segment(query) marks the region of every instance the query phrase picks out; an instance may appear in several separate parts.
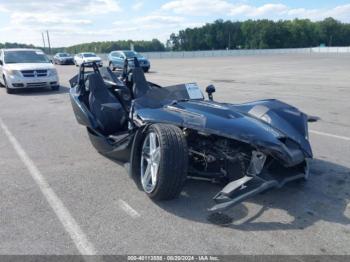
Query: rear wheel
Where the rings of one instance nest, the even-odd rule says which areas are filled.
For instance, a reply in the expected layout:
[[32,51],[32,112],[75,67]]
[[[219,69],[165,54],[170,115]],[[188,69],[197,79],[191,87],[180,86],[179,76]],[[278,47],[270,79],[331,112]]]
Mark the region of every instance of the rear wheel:
[[141,150],[139,151],[141,155],[140,160],[140,180],[142,188],[150,198],[157,200],[169,200],[177,197],[181,191],[187,175],[188,159],[188,155],[187,142],[183,134],[181,129],[175,126],[162,124],[157,124],[150,126],[143,141]]

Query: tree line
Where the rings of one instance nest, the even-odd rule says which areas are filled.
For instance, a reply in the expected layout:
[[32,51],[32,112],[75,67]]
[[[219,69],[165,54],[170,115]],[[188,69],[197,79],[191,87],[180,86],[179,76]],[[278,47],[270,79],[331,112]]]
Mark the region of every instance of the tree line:
[[3,48],[35,48],[35,46],[31,44],[30,45],[26,44],[14,43],[4,42],[6,43],[0,43],[0,49]]
[[177,51],[209,50],[230,49],[254,49],[277,48],[295,48],[312,47],[321,45],[330,46],[350,46],[350,23],[342,23],[332,18],[327,18],[322,21],[313,22],[308,19],[301,19],[273,21],[265,19],[261,20],[249,20],[241,22],[217,20],[212,23],[208,23],[201,27],[193,28],[189,28],[180,31],[176,34],[172,33],[167,43],[167,48]]
[[97,42],[85,43],[72,46],[65,48],[66,51],[72,53],[88,52],[88,51],[92,52],[101,53],[108,53],[115,50],[129,50],[132,44],[134,46],[134,50],[140,52],[163,51],[165,51],[165,45],[157,39],[154,39],[150,41],[143,41],[145,40],[137,41],[127,40],[113,41]]
[[114,41],[96,42],[86,43],[65,47],[51,48],[50,51],[48,47],[36,47],[33,45],[24,44],[16,43],[10,43],[6,42],[5,44],[0,43],[0,48],[38,48],[42,50],[48,54],[53,54],[59,52],[68,52],[74,54],[82,52],[108,53],[115,50],[129,50],[132,44],[135,50],[139,52],[164,51],[165,51],[165,45],[157,39],[154,39],[150,41],[143,41],[145,40],[138,41],[126,40]]
[[[209,50],[232,49],[294,48],[313,47],[321,45],[330,46],[350,46],[350,23],[342,23],[332,18],[327,18],[322,21],[313,22],[308,19],[299,19],[274,21],[265,19],[261,20],[233,21],[216,20],[212,23],[208,23],[201,27],[189,28],[171,34],[165,45],[157,39],[149,41],[137,41],[127,40],[96,42],[85,43],[67,47],[53,48],[50,51],[48,48],[38,47],[48,53],[52,54],[65,51],[73,54],[84,52],[108,53],[114,50],[121,50],[130,49],[132,44],[137,52],[165,51],[169,50],[178,51]],[[31,45],[15,43],[0,43],[0,48],[35,48]]]

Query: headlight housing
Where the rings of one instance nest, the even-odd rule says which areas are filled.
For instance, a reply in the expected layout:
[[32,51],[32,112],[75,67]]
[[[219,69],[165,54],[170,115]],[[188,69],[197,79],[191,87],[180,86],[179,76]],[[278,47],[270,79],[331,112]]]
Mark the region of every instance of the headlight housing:
[[22,75],[20,71],[18,70],[8,69],[6,70],[8,75],[11,77],[22,77]]
[[50,76],[57,76],[57,70],[55,69],[48,69],[47,71],[47,75]]

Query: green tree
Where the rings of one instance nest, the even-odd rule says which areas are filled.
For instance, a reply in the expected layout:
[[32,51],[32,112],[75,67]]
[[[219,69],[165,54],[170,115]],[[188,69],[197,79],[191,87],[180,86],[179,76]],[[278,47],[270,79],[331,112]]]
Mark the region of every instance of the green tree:
[[172,33],[167,43],[167,47],[172,50],[200,50],[223,49],[228,48],[232,49],[239,48],[253,49],[274,48],[294,48],[318,46],[319,44],[324,43],[329,46],[345,46],[350,45],[350,24],[342,23],[332,18],[327,18],[319,22],[313,22],[308,19],[301,19],[273,21],[265,19],[261,20],[249,20],[242,22],[238,22],[217,20],[212,23],[208,23],[199,28],[188,28],[180,31],[176,34]]

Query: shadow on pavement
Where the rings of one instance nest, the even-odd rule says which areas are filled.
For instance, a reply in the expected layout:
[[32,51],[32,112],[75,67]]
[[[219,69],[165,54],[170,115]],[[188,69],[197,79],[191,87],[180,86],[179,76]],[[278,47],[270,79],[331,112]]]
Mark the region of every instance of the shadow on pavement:
[[[220,224],[222,221],[225,226],[238,230],[247,231],[255,231],[288,230],[303,229],[313,225],[319,221],[325,221],[345,225],[350,225],[350,218],[344,214],[346,210],[350,197],[350,169],[339,165],[321,160],[313,160],[311,164],[311,170],[310,179],[306,182],[293,182],[286,185],[280,189],[272,189],[254,197],[224,213],[221,218],[217,216],[209,215],[207,208],[211,207],[214,203],[211,199],[221,188],[221,186],[206,182],[192,181],[188,181],[179,199],[167,202],[157,203],[160,207],[168,212],[181,217],[199,222]],[[274,218],[274,214],[287,213],[289,217],[288,221],[281,221],[280,217]],[[217,222],[212,220],[217,218]],[[269,212],[268,216],[265,215]]]

